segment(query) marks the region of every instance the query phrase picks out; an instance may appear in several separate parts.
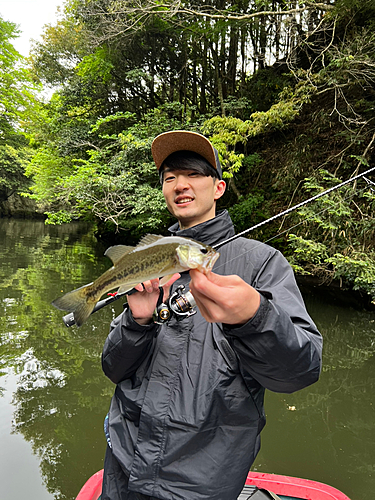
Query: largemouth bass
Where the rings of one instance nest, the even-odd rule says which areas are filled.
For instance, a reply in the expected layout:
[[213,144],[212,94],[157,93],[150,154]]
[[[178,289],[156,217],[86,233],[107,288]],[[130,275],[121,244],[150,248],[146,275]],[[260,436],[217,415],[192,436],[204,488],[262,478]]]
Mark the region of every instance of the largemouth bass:
[[118,245],[108,248],[105,253],[113,262],[113,266],[93,282],[70,292],[51,302],[56,308],[73,313],[75,322],[80,327],[89,316],[102,295],[117,288],[117,293],[126,293],[138,284],[151,279],[164,277],[165,283],[173,274],[192,269],[197,269],[204,273],[209,273],[220,254],[210,247],[191,239],[177,236],[166,237],[155,235],[146,235],[136,247]]

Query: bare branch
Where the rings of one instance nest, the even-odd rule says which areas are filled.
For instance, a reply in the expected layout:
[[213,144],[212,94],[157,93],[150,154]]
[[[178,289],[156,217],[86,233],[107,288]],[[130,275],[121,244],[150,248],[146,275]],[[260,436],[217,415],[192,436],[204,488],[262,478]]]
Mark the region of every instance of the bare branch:
[[318,2],[306,1],[304,6],[286,10],[266,10],[248,13],[243,13],[217,9],[211,6],[199,6],[190,8],[184,7],[182,0],[177,0],[161,4],[151,0],[147,2],[123,0],[113,0],[108,3],[106,8],[100,3],[88,3],[85,9],[85,15],[99,17],[102,30],[102,34],[99,38],[99,42],[106,40],[112,39],[117,36],[123,36],[141,29],[145,27],[151,18],[155,16],[173,23],[177,23],[181,20],[181,16],[186,16],[189,18],[203,18],[206,20],[222,20],[238,22],[249,22],[255,19],[265,17],[287,17],[303,14],[304,12],[314,10],[324,12],[333,11],[334,5]]

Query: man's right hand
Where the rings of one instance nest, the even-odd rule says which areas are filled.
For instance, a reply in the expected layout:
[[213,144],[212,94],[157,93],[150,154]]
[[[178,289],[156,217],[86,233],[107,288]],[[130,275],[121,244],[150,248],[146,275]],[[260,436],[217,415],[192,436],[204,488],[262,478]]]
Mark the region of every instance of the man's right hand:
[[[153,314],[158,302],[160,291],[159,293],[160,279],[153,279],[137,285],[135,288],[138,292],[127,296],[128,303],[134,319],[139,325],[146,325],[151,323],[152,321]],[[163,301],[167,300],[171,285],[182,275],[176,273],[162,286],[164,294],[163,297]]]

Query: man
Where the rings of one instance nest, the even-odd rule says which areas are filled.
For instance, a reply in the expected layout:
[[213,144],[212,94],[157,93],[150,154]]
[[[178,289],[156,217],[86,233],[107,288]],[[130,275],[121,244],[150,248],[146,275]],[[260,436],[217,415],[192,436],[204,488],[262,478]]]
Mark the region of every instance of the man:
[[[289,393],[310,385],[318,379],[321,366],[322,339],[306,310],[289,264],[279,252],[264,244],[244,238],[239,238],[220,248],[220,256],[211,273],[205,275],[195,270],[173,276],[164,287],[164,298],[180,283],[190,288],[198,307],[198,313],[179,322],[174,318],[161,326],[153,322],[153,313],[159,298],[159,279],[137,285],[138,292],[128,296],[128,305],[122,314],[113,321],[103,352],[103,371],[117,386],[111,402],[106,431],[108,443],[104,471],[103,500],[145,499],[174,500],[235,500],[240,493],[260,445],[260,433],[265,423],[263,403],[265,389]],[[217,152],[203,135],[185,131],[175,131],[159,135],[153,142],[152,153],[161,178],[163,192],[167,206],[178,222],[170,228],[170,233],[193,238],[211,246],[234,236],[233,225],[226,211],[215,214],[217,200],[224,194],[225,188]]]

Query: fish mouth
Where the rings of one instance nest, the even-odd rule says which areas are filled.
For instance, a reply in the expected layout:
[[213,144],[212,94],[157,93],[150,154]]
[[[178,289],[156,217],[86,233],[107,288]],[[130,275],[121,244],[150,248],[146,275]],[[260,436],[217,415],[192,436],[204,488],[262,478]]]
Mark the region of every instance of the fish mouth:
[[205,257],[202,266],[202,268],[205,274],[211,271],[213,267],[220,255],[220,253],[213,250],[214,251],[209,251]]

